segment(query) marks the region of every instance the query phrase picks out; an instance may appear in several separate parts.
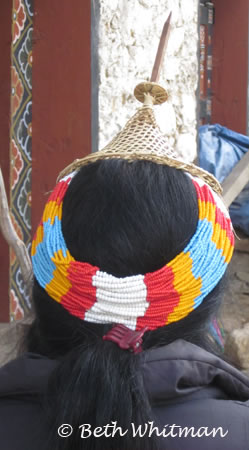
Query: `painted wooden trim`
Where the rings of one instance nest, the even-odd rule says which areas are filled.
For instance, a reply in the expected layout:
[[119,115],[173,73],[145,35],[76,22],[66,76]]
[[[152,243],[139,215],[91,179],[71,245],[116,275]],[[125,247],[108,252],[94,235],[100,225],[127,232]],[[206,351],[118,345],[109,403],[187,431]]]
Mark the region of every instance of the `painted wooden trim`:
[[[11,48],[11,31],[12,9],[12,1],[2,1],[0,4],[0,53],[1,57],[0,70],[0,143],[0,163],[2,170],[7,193],[9,192],[9,182],[10,160],[9,152],[10,118],[10,85]],[[1,259],[0,282],[0,322],[9,322],[9,248],[2,235],[0,233],[0,251]]]

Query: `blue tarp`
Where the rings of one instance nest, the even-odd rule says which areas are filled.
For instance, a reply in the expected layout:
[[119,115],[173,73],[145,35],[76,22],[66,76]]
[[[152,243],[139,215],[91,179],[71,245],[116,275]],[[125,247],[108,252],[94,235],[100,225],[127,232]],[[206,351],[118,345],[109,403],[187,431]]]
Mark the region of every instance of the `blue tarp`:
[[[249,137],[235,132],[218,124],[213,125],[205,125],[200,127],[199,132],[199,163],[201,167],[215,175],[218,180],[222,183],[227,176],[229,175],[233,168],[240,160],[249,149]],[[232,204],[230,208],[230,213],[234,227],[238,227],[249,236],[249,183]]]

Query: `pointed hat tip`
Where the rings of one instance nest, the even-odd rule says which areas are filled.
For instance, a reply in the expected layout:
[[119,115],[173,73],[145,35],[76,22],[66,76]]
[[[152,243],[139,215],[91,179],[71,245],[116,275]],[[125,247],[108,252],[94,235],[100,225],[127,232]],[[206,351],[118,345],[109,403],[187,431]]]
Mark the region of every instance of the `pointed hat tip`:
[[134,95],[136,99],[142,103],[145,103],[146,96],[150,96],[152,100],[152,104],[156,105],[161,104],[167,101],[168,97],[168,93],[167,92],[163,87],[156,83],[150,81],[150,82],[146,81],[146,82],[139,83],[135,88],[134,91]]

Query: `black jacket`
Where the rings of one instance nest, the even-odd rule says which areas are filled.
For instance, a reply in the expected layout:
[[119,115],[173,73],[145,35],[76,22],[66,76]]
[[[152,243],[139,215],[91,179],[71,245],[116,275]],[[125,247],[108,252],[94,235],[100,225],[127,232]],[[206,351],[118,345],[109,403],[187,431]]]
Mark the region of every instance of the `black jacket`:
[[[249,379],[234,368],[217,357],[192,344],[182,340],[178,340],[167,346],[141,353],[141,367],[146,388],[158,422],[153,424],[162,432],[166,433],[167,437],[162,437],[162,450],[167,439],[167,447],[171,450],[249,450]],[[56,362],[34,354],[28,353],[0,368],[0,449],[7,450],[35,450],[43,449],[46,433],[44,417],[39,401],[39,395],[45,389],[49,375],[56,366]],[[206,436],[219,428],[216,437]],[[148,432],[153,429],[148,425]]]

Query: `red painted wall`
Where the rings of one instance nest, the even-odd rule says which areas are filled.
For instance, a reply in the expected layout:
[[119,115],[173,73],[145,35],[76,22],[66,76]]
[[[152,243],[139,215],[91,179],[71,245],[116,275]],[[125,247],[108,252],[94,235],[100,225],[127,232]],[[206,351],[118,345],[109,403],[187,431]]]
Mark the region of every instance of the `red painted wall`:
[[[9,158],[10,108],[10,86],[11,80],[10,76],[11,54],[11,28],[12,6],[12,2],[8,0],[1,0],[0,5],[0,165],[2,169],[4,179],[7,193],[9,190]],[[8,246],[0,232],[0,254],[1,258],[0,269],[0,322],[5,322],[9,321],[9,297],[8,293],[9,275],[9,253]]]
[[246,134],[247,124],[247,106],[248,76],[248,39],[249,33],[248,29],[249,7],[249,0],[214,0],[215,10],[215,15],[213,59],[213,80],[212,84],[213,96],[213,105],[212,122],[227,126],[235,131]]
[[67,0],[43,0],[35,2],[33,58],[33,82],[32,159],[32,226],[33,233],[39,221],[45,200],[45,196],[54,186],[58,173],[75,158],[79,158],[91,152],[91,12],[91,0],[76,0],[72,2]]

